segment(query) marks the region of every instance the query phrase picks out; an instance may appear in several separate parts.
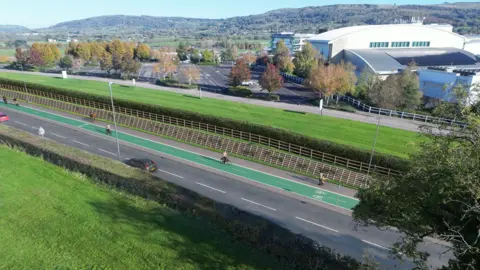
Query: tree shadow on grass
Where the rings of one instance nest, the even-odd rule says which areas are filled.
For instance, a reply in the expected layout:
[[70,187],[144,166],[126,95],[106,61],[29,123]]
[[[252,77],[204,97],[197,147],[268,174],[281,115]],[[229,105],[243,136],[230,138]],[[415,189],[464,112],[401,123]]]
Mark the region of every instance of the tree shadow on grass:
[[[257,269],[282,269],[281,265],[268,255],[253,251],[246,244],[234,243],[226,233],[219,230],[201,218],[187,216],[160,206],[146,210],[135,206],[123,199],[118,199],[108,202],[90,202],[96,212],[108,217],[115,223],[134,224],[135,230],[126,230],[122,232],[116,232],[123,235],[130,234],[144,242],[151,241],[150,245],[157,246],[159,250],[163,248],[174,249],[177,253],[178,262],[184,261],[195,266],[195,269],[222,269],[243,268],[247,267]],[[168,231],[169,237],[162,241],[158,241],[158,238],[145,236],[155,233],[155,230]]]

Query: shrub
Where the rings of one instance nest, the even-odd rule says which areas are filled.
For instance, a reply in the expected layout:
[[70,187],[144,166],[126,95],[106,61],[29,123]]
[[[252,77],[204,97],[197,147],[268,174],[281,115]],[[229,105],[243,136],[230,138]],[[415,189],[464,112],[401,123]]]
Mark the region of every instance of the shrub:
[[[194,112],[142,103],[129,100],[115,99],[115,103],[117,106],[183,119],[200,122],[245,132],[252,133],[278,140],[309,148],[334,155],[362,162],[369,163],[371,154],[370,151],[359,149],[351,146],[339,144],[325,140],[321,140],[286,130],[257,124],[209,115],[201,114]],[[102,96],[84,93],[76,91],[30,83],[26,83],[27,87],[33,89],[40,91],[82,99],[108,104],[110,104],[110,99],[106,96]],[[409,165],[408,160],[386,154],[379,153],[375,153],[371,164],[401,171],[407,170]],[[20,87],[19,91],[24,91],[24,82],[0,78],[0,84],[14,85]]]
[[360,265],[355,259],[337,253],[302,235],[296,234],[265,218],[239,209],[230,205],[215,201],[190,190],[166,181],[148,173],[126,166],[122,163],[50,141],[46,141],[33,135],[0,125],[0,142],[15,148],[19,148],[33,156],[41,156],[46,161],[63,167],[71,171],[81,173],[95,180],[103,183],[111,187],[123,190],[131,194],[155,201],[177,211],[209,220],[221,230],[227,231],[235,241],[242,241],[248,243],[251,247],[271,255],[284,264],[289,269],[318,269],[318,265],[325,269],[336,269],[340,270],[359,269]]
[[249,97],[252,95],[252,91],[247,87],[239,86],[235,87],[230,87],[228,90],[228,94],[231,95],[241,97]]
[[170,79],[162,80],[158,79],[156,82],[156,84],[162,86],[179,88],[186,89],[197,89],[198,87],[198,85],[194,84],[188,85],[190,84],[184,84],[180,83],[176,80]]

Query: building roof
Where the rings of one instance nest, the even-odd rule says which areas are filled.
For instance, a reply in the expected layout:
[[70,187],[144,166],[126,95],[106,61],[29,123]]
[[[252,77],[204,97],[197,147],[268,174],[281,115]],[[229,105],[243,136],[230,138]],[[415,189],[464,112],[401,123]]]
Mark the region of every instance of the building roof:
[[410,27],[422,27],[430,29],[434,29],[440,31],[448,32],[454,35],[459,35],[450,31],[446,31],[438,27],[440,25],[432,25],[410,24],[386,24],[382,25],[364,25],[345,27],[332,30],[319,34],[309,39],[311,41],[327,41],[329,42],[344,36],[357,32],[370,29],[389,27],[407,26]]
[[351,49],[345,50],[351,52],[357,55],[361,58],[377,73],[393,73],[405,67],[410,63],[415,62],[418,67],[438,66],[461,66],[463,67],[474,66],[478,65],[476,56],[464,50],[453,48],[410,48],[400,49],[396,48],[394,49]]

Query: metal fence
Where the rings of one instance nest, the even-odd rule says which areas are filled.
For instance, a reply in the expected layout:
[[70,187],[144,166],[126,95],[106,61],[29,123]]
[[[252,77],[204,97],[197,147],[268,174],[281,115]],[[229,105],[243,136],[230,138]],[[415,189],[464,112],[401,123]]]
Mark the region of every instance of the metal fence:
[[[342,100],[354,106],[360,110],[373,114],[395,117],[428,123],[443,125],[457,126],[463,128],[467,125],[465,123],[451,119],[435,117],[427,115],[406,112],[375,107],[370,106],[363,103],[351,97],[345,96],[340,96],[340,100]],[[304,79],[297,76],[288,74],[281,72],[281,74],[286,80],[300,84],[303,84]]]
[[[266,146],[297,155],[340,166],[363,173],[375,172],[384,175],[399,175],[400,171],[375,165],[370,165],[366,163],[345,158],[293,144],[255,134],[235,130],[199,122],[150,113],[117,106],[115,106],[115,110],[121,114],[130,115],[172,125],[190,128],[246,141]],[[96,102],[49,93],[17,86],[5,85],[0,85],[1,88],[22,92],[37,96],[47,97],[52,99],[85,106],[95,108],[111,111],[111,105],[109,104]]]
[[[116,118],[119,124],[161,135],[182,140],[188,143],[204,146],[210,148],[224,151],[225,150],[233,154],[261,161],[265,163],[284,167],[302,173],[318,177],[320,173],[324,173],[326,177],[343,183],[358,187],[367,187],[369,178],[367,175],[331,165],[309,158],[252,143],[236,140],[232,138],[227,138],[219,135],[209,134],[202,131],[170,124],[166,122],[173,120],[161,122],[152,119],[142,118],[137,115],[130,110],[122,108],[118,108]],[[71,112],[88,117],[90,113],[95,113],[98,119],[113,121],[113,116],[109,107],[104,104],[99,103],[95,104],[104,108],[86,107],[94,103],[82,100],[83,104],[76,104],[48,98],[23,92],[19,92],[10,90],[0,89],[0,94],[4,95],[10,98],[15,98],[37,104],[57,109],[64,111]],[[175,124],[180,124],[176,118]],[[184,125],[187,126],[186,121]]]

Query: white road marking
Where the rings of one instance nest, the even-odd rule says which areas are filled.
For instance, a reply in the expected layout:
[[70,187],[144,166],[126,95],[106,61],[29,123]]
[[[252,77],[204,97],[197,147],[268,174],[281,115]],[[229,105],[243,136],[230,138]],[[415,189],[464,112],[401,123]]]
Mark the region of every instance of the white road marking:
[[295,217],[295,218],[311,224],[321,227],[325,229],[333,231],[337,233],[338,233],[340,232],[336,230],[325,226],[323,225],[318,224],[314,222],[298,217]]
[[32,126],[33,129],[39,129],[36,127]]
[[116,154],[102,149],[98,148],[98,150],[112,155],[115,156],[116,156]]
[[197,184],[211,189],[225,194],[227,192],[214,188],[209,186],[198,182],[195,183]]
[[74,142],[88,147],[89,145],[75,140],[72,141]]
[[53,135],[60,138],[66,139],[66,137],[59,135],[55,133],[50,133]]
[[171,173],[170,172],[159,169],[157,169],[157,170],[171,175],[176,177],[184,179],[182,178],[184,177]]
[[276,209],[269,207],[253,201],[243,198],[240,198],[243,200],[256,205],[261,206],[268,209],[275,211],[277,211]]
[[[240,165],[232,165],[234,166],[254,171],[288,181],[289,182],[306,186],[318,190],[341,196],[342,197],[351,199],[356,201],[360,201],[353,197],[346,195],[312,186],[308,184],[302,183],[269,173],[260,171],[255,169]],[[197,155],[201,157],[213,158],[212,157],[192,151],[180,148],[175,146],[169,145],[138,136],[125,131],[121,132],[133,137],[152,142],[161,145],[166,146]],[[258,181],[222,170],[206,165],[196,163],[199,165],[218,171],[231,174],[235,176],[241,177],[247,180],[254,181],[258,182]],[[149,150],[151,149],[141,146],[137,144],[122,140],[124,143],[132,145]],[[189,162],[193,161],[183,158],[162,152],[162,153],[175,158],[183,160]],[[344,208],[334,204],[326,202],[322,202],[322,203],[341,208],[348,211],[352,212],[351,209]],[[46,111],[36,108],[31,109],[55,115],[57,114],[50,112]],[[80,120],[76,119],[66,116],[62,115],[62,117],[73,120],[83,122]],[[313,198],[301,194],[297,194],[297,195],[311,199]],[[268,185],[274,188],[281,190],[284,189],[272,185]],[[47,118],[40,116],[35,117],[46,119],[54,121]],[[95,124],[91,124],[94,126],[101,127],[101,126]],[[314,200],[318,202],[318,200],[312,199]],[[155,152],[160,152],[159,150]]]
[[368,241],[364,240],[361,241],[364,242],[373,246],[387,250],[389,250],[389,248],[385,247],[382,246]]
[[26,124],[16,121],[12,121],[14,122],[21,125],[26,126]]

